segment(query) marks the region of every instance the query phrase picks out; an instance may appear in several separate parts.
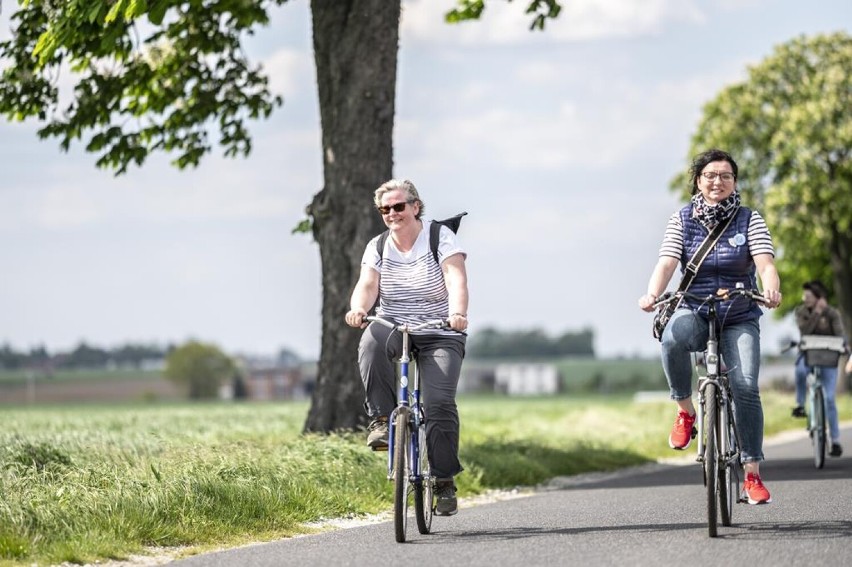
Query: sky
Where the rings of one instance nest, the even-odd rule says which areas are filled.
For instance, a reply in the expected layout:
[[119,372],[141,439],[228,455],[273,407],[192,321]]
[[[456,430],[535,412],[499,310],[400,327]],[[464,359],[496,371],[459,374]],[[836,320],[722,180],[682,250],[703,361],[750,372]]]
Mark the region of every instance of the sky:
[[[396,104],[394,176],[414,181],[433,219],[468,211],[458,236],[468,255],[470,333],[488,327],[509,330],[541,329],[553,335],[592,327],[599,356],[654,356],[660,349],[650,332],[651,316],[636,306],[655,263],[666,220],[682,204],[668,183],[688,165],[689,142],[704,105],[728,85],[747,79],[747,68],[771,54],[774,47],[799,35],[851,30],[852,4],[846,0],[565,0],[560,19],[548,23],[545,33],[529,31],[523,2],[489,1],[482,21],[453,26],[442,21],[453,0],[403,0]],[[291,233],[323,182],[319,119],[308,0],[293,0],[272,11],[272,22],[245,45],[248,55],[263,65],[285,103],[266,121],[250,123],[254,151],[245,159],[224,159],[218,147],[194,170],[178,171],[161,155],[119,177],[94,167],[95,158],[78,147],[62,153],[56,140],[37,140],[37,123],[0,122],[0,342],[21,350],[44,344],[51,352],[72,349],[82,341],[105,349],[129,343],[164,344],[194,339],[213,343],[230,353],[272,355],[286,348],[307,359],[317,358],[320,349],[321,269],[318,248],[308,235]],[[796,333],[793,323],[766,315],[762,319],[764,351],[776,351],[779,340]],[[10,1],[0,16],[0,40],[9,39]]]

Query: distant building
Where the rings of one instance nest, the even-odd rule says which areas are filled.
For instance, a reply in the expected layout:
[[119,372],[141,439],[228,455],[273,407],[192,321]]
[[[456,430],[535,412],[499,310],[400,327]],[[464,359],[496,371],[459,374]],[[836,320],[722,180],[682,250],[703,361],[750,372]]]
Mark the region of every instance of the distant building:
[[559,373],[555,365],[546,363],[501,363],[495,367],[495,387],[496,391],[515,396],[552,394],[558,393],[560,389]]
[[240,370],[238,375],[220,388],[220,397],[224,399],[273,400],[278,399],[299,400],[309,398],[312,392],[315,372],[309,372],[315,365],[301,363],[296,357],[253,357],[241,356],[236,359]]

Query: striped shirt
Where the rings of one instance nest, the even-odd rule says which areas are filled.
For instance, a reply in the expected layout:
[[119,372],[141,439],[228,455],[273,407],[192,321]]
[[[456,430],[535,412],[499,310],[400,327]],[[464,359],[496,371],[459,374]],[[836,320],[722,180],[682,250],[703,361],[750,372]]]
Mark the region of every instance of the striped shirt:
[[[753,257],[760,254],[771,254],[774,258],[775,252],[770,232],[762,216],[756,211],[751,211],[746,240]],[[680,213],[676,211],[669,219],[659,252],[659,257],[671,257],[681,261],[683,250],[683,228]]]
[[[368,243],[361,264],[380,272],[378,315],[395,321],[399,324],[416,324],[435,319],[446,319],[449,315],[449,295],[440,265],[435,263],[429,244],[429,237],[431,221],[424,219],[422,228],[411,250],[403,253],[396,246],[392,237],[386,239],[383,253],[381,258],[377,250],[378,235]],[[440,263],[457,253],[466,254],[459,245],[455,234],[447,226],[442,226],[439,234],[438,257]],[[418,334],[432,333],[456,335],[458,333],[437,329],[425,329]]]

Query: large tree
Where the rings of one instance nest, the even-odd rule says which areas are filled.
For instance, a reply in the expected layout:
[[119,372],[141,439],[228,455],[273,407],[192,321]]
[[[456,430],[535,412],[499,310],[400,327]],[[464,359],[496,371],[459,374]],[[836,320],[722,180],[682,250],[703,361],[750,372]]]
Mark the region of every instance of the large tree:
[[[852,85],[848,76],[852,65],[852,37],[843,31],[835,34],[796,38],[777,47],[771,55],[749,69],[747,79],[724,89],[703,108],[703,116],[692,139],[690,156],[713,146],[728,150],[738,162],[740,173],[738,185],[745,202],[758,208],[767,220],[778,249],[778,266],[784,293],[781,315],[791,311],[800,300],[802,283],[818,277],[833,289],[837,304],[843,312],[846,330],[852,329],[852,159]],[[674,190],[688,191],[685,173],[672,181]]]
[[[0,61],[7,61],[0,82],[0,111],[11,119],[35,118],[46,123],[39,131],[40,138],[57,137],[63,149],[82,139],[87,151],[97,154],[97,165],[123,173],[132,165],[141,166],[152,152],[172,152],[176,167],[196,166],[211,147],[208,131],[219,129],[219,144],[228,156],[249,155],[252,146],[245,120],[266,117],[283,101],[268,90],[267,78],[259,66],[250,64],[241,48],[246,37],[269,21],[268,11],[286,0],[19,0],[12,40],[0,44]],[[307,208],[308,219],[301,227],[312,232],[319,246],[322,265],[322,337],[317,384],[305,429],[324,432],[364,424],[363,391],[352,357],[357,350],[358,334],[345,326],[342,315],[347,311],[349,293],[357,278],[364,243],[383,228],[371,208],[371,191],[392,176],[396,76],[401,0],[312,0],[313,37],[321,120],[324,185]],[[543,28],[545,20],[559,15],[559,0],[524,0],[534,28]],[[485,7],[484,0],[458,0],[458,6],[445,17],[452,22],[479,18]],[[61,111],[57,79],[60,73],[73,73],[75,84],[70,103]]]

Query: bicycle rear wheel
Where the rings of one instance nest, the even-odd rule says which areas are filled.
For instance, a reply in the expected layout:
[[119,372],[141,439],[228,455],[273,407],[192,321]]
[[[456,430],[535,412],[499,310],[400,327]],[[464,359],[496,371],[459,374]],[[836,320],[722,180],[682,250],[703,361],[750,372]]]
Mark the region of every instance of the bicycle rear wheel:
[[425,423],[421,423],[418,432],[419,460],[419,480],[415,481],[414,488],[414,499],[415,515],[417,522],[418,529],[421,534],[430,534],[434,508],[433,482],[431,477],[426,439],[426,430]]
[[720,429],[721,433],[719,440],[724,435],[726,440],[724,453],[722,457],[723,461],[719,473],[719,500],[721,521],[723,526],[732,526],[733,506],[739,496],[739,470],[738,449],[735,432],[733,411],[729,400],[726,410],[726,418]]
[[716,390],[716,385],[712,383],[707,383],[704,392],[704,433],[705,437],[704,452],[704,474],[707,493],[707,513],[709,537],[717,537],[717,490],[719,475],[717,438],[718,418]]
[[400,543],[405,542],[407,525],[410,463],[409,465],[409,449],[411,434],[409,423],[409,408],[402,407],[397,410],[395,421],[395,430],[393,464],[394,498],[394,522],[396,541]]
[[827,439],[825,407],[824,396],[821,388],[818,387],[814,389],[812,414],[813,418],[812,444],[814,452],[814,462],[815,468],[819,469],[823,468],[825,459]]

